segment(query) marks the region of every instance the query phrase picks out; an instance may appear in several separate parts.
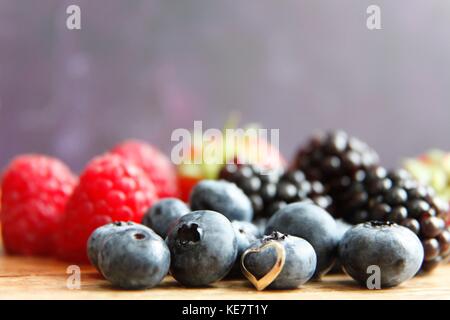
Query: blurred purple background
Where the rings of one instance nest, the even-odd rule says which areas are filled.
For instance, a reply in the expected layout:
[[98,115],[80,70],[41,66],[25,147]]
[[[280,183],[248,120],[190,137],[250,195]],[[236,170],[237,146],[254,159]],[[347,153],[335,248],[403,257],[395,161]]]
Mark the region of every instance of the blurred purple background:
[[[317,129],[342,128],[367,141],[379,151],[385,164],[395,167],[403,157],[418,154],[432,147],[450,148],[450,1],[394,1],[301,1],[249,0],[245,1],[167,0],[98,0],[94,1],[28,0],[0,0],[0,165],[4,166],[14,155],[26,152],[47,153],[61,158],[78,171],[91,156],[110,148],[119,140],[130,137],[145,138],[167,152],[171,149],[170,134],[174,128],[192,128],[194,120],[204,120],[204,127],[221,128],[232,110],[240,110],[243,122],[259,122],[264,128],[280,128],[281,151],[290,159],[296,147]],[[66,7],[71,4],[80,4],[82,12],[82,31],[70,31],[65,28]],[[366,7],[374,2],[382,8],[382,31],[369,31],[366,27]]]

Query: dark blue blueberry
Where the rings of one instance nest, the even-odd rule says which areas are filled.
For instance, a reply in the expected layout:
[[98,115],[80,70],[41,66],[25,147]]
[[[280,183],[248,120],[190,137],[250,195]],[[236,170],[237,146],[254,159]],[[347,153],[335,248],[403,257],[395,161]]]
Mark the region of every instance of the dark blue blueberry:
[[206,286],[223,278],[231,269],[235,261],[237,254],[237,240],[231,222],[224,216],[218,212],[210,211],[195,211],[181,217],[171,229],[166,239],[171,255],[172,260],[171,267],[171,274],[177,281],[186,286]]
[[[270,289],[293,289],[302,285],[312,278],[315,272],[317,261],[316,254],[310,243],[303,239],[296,237],[275,232],[270,235],[258,240],[249,247],[249,249],[258,249],[265,245],[268,241],[276,241],[284,246],[286,257],[285,263],[281,272],[273,282],[267,287]],[[248,271],[254,275],[258,280],[270,271],[276,262],[276,252],[274,248],[268,247],[257,253],[253,252],[246,255],[243,262]]]
[[236,235],[238,252],[235,263],[232,269],[227,276],[232,277],[241,277],[242,275],[240,267],[240,259],[243,252],[253,243],[262,236],[262,234],[257,226],[249,222],[243,221],[238,221],[236,220],[231,222],[234,229]]
[[[337,219],[336,222],[337,229],[338,231],[339,241],[343,238],[344,234],[354,225],[352,225],[346,222],[342,219]],[[330,269],[330,273],[341,273],[343,272],[341,262],[340,264],[339,257],[337,257],[336,261],[331,270]]]
[[144,226],[134,226],[108,235],[99,251],[98,260],[98,266],[105,278],[115,286],[125,289],[141,289],[154,287],[160,283],[167,274],[170,266],[170,253],[166,244],[163,239],[150,229]]
[[162,237],[165,238],[171,225],[178,219],[185,214],[189,213],[191,211],[186,204],[182,201],[178,199],[174,198],[165,198],[155,203],[146,213],[143,218],[142,223],[153,230]]
[[210,210],[218,212],[224,215],[231,221],[235,220],[246,221],[251,221],[253,217],[253,210],[251,202],[244,192],[233,183],[225,181],[203,180],[195,186],[190,196],[190,205],[192,210]]
[[238,254],[240,254],[247,249],[249,245],[259,238],[261,238],[263,235],[258,227],[252,223],[244,221],[232,220],[232,225],[236,234],[238,247]]
[[372,221],[355,226],[346,232],[339,246],[339,252],[340,260],[345,271],[354,279],[364,286],[367,286],[367,280],[373,273],[368,271],[368,267],[374,265],[380,267],[380,283],[382,288],[395,286],[413,277],[420,269],[424,255],[424,251],[420,240],[412,231],[407,228],[391,222],[380,222]]
[[315,276],[321,276],[330,270],[334,263],[337,255],[337,248],[339,241],[339,233],[335,221],[331,215],[323,209],[313,204],[302,202],[296,202],[288,205],[278,211],[272,216],[268,222],[265,233],[269,234],[274,231],[278,231],[287,234],[305,239],[313,246],[317,256],[317,266]]
[[336,224],[338,233],[339,241],[341,240],[346,232],[354,226],[350,224],[345,221],[346,220],[341,219],[337,219],[335,220]]
[[94,267],[99,271],[98,264],[98,254],[100,249],[103,245],[104,240],[110,235],[118,231],[122,231],[135,226],[140,226],[133,222],[125,222],[119,221],[117,222],[113,222],[100,227],[95,230],[94,231],[89,238],[87,244],[87,251],[89,260]]
[[268,219],[266,218],[256,218],[253,222],[253,224],[258,228],[260,236],[264,235],[265,230],[267,225]]

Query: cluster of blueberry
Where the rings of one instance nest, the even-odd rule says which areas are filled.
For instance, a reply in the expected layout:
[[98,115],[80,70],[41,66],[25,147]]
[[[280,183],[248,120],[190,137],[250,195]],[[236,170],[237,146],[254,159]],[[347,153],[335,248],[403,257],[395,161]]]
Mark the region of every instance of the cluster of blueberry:
[[190,195],[190,209],[180,200],[172,198],[163,199],[154,204],[143,218],[143,225],[124,222],[112,223],[94,230],[88,241],[88,253],[90,261],[113,285],[127,289],[149,288],[159,284],[168,272],[181,284],[188,287],[206,286],[228,276],[246,276],[257,288],[286,289],[297,288],[311,279],[325,275],[338,259],[348,274],[364,285],[369,275],[367,271],[369,266],[376,265],[381,269],[380,287],[394,286],[411,278],[419,271],[424,253],[420,240],[409,228],[390,223],[372,222],[358,225],[343,233],[333,217],[325,210],[309,202],[297,202],[286,205],[275,213],[266,223],[262,237],[261,229],[252,224],[253,212],[252,205],[245,193],[234,184],[226,181],[203,180],[197,184]]

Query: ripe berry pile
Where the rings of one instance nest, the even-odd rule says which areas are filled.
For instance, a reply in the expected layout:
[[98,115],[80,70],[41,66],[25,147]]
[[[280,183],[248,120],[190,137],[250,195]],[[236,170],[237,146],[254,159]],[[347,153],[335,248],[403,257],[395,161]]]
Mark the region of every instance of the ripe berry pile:
[[277,211],[289,203],[300,201],[309,200],[326,210],[331,206],[331,197],[325,194],[325,189],[322,183],[318,181],[311,181],[307,179],[302,171],[298,170],[283,173],[281,170],[262,171],[258,166],[248,165],[226,164],[221,170],[219,176],[220,178],[234,183],[245,192],[251,201],[254,210],[255,218],[262,217],[270,217]]
[[[6,252],[24,254],[53,254],[74,262],[91,262],[113,285],[128,289],[150,288],[160,283],[170,268],[172,276],[184,286],[206,286],[241,268],[245,276],[259,289],[271,284],[273,288],[296,288],[311,278],[326,275],[337,259],[350,276],[364,284],[367,279],[367,266],[375,265],[383,267],[381,283],[383,287],[395,286],[413,277],[419,270],[430,271],[450,256],[450,232],[445,225],[450,205],[439,200],[430,187],[421,185],[405,171],[389,171],[379,165],[378,154],[366,144],[342,131],[315,136],[297,155],[289,171],[269,169],[247,164],[227,164],[219,173],[220,180],[203,180],[197,183],[190,194],[189,205],[174,197],[178,196],[175,172],[168,158],[154,148],[139,141],[127,141],[89,162],[77,180],[67,167],[58,160],[44,156],[28,155],[15,158],[3,173],[1,218],[3,242]],[[281,268],[269,283],[258,281],[274,266]],[[334,218],[356,225],[344,234]],[[256,218],[263,226],[261,231],[252,220]],[[262,234],[273,234],[261,241]]]
[[389,171],[377,165],[378,159],[377,154],[364,143],[341,132],[337,132],[314,138],[310,142],[305,149],[300,150],[295,160],[293,167],[303,169],[309,178],[319,178],[326,187],[333,199],[333,206],[330,211],[336,217],[344,218],[349,223],[356,224],[371,220],[392,221],[405,226],[412,230],[421,239],[425,252],[422,270],[428,271],[435,267],[450,254],[450,234],[445,228],[445,221],[448,211],[448,204],[435,198],[433,190],[428,187],[420,186],[405,170],[395,171]]

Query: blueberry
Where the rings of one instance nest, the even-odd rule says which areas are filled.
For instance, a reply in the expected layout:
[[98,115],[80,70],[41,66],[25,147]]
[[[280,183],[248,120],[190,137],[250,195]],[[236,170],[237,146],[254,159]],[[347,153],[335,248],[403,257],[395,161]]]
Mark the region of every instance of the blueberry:
[[341,219],[337,219],[335,220],[338,233],[339,240],[341,240],[346,232],[354,226],[350,224],[345,221],[346,220]]
[[418,237],[409,229],[391,222],[383,222],[371,221],[352,227],[344,236],[339,246],[339,257],[345,271],[354,279],[364,286],[367,285],[366,281],[373,273],[368,271],[368,267],[374,265],[380,267],[380,284],[382,288],[395,286],[413,277],[420,269],[424,255],[424,251],[421,243]]
[[181,217],[171,229],[166,239],[171,255],[172,261],[170,270],[172,275],[177,281],[186,286],[205,286],[221,279],[229,272],[235,261],[237,254],[237,240],[231,223],[224,215],[213,211],[203,210],[192,212]]
[[236,235],[238,248],[238,255],[242,254],[246,250],[250,244],[262,236],[260,230],[257,226],[249,222],[235,220],[231,222]]
[[[270,235],[266,236],[252,244],[248,250],[259,249],[270,241],[275,241],[283,245],[286,255],[285,263],[280,273],[272,283],[267,287],[270,289],[293,289],[302,285],[312,278],[315,272],[317,261],[316,254],[310,243],[303,239],[293,236],[282,234],[278,232],[274,232]],[[243,262],[248,271],[258,279],[260,279],[270,271],[276,262],[276,253],[274,248],[269,247],[259,252],[251,252],[246,255]]]
[[162,237],[165,238],[167,235],[169,229],[174,222],[182,216],[190,212],[190,210],[186,204],[182,201],[178,199],[174,198],[166,198],[155,203],[146,213],[143,218],[142,223],[153,230]]
[[98,254],[100,249],[103,245],[104,241],[109,235],[113,234],[118,231],[122,231],[127,229],[131,227],[140,226],[133,222],[125,222],[119,221],[117,222],[113,222],[100,227],[94,230],[94,231],[89,238],[87,244],[87,252],[89,260],[94,267],[99,271],[98,264]]
[[265,230],[267,225],[268,219],[266,218],[256,218],[253,222],[253,223],[258,229],[259,233],[261,236],[264,235]]
[[170,253],[166,244],[163,239],[150,229],[144,226],[134,226],[111,234],[104,240],[103,246],[100,249],[98,257],[98,266],[105,278],[115,286],[125,289],[141,289],[154,287],[160,283],[167,274],[170,266]]
[[268,222],[265,232],[265,234],[269,234],[274,231],[278,231],[287,234],[305,239],[312,245],[317,255],[317,266],[315,276],[319,277],[329,271],[332,267],[337,255],[337,248],[339,240],[339,233],[335,221],[330,214],[323,209],[316,205],[304,202],[297,202],[285,206],[274,214]]
[[237,242],[237,255],[236,260],[232,269],[227,276],[234,277],[242,276],[240,266],[240,259],[243,252],[255,241],[262,236],[261,230],[257,226],[252,223],[244,221],[238,221],[236,220],[231,222],[236,236]]
[[190,197],[191,210],[210,210],[218,212],[224,215],[231,221],[236,220],[247,221],[251,221],[253,217],[253,211],[251,202],[244,192],[233,183],[225,181],[203,180],[196,185],[193,190]]
[[[339,241],[343,238],[344,234],[350,229],[352,228],[352,225],[346,222],[342,219],[335,219],[338,232]],[[338,256],[334,265],[330,271],[330,273],[342,273],[342,266],[339,260]]]

